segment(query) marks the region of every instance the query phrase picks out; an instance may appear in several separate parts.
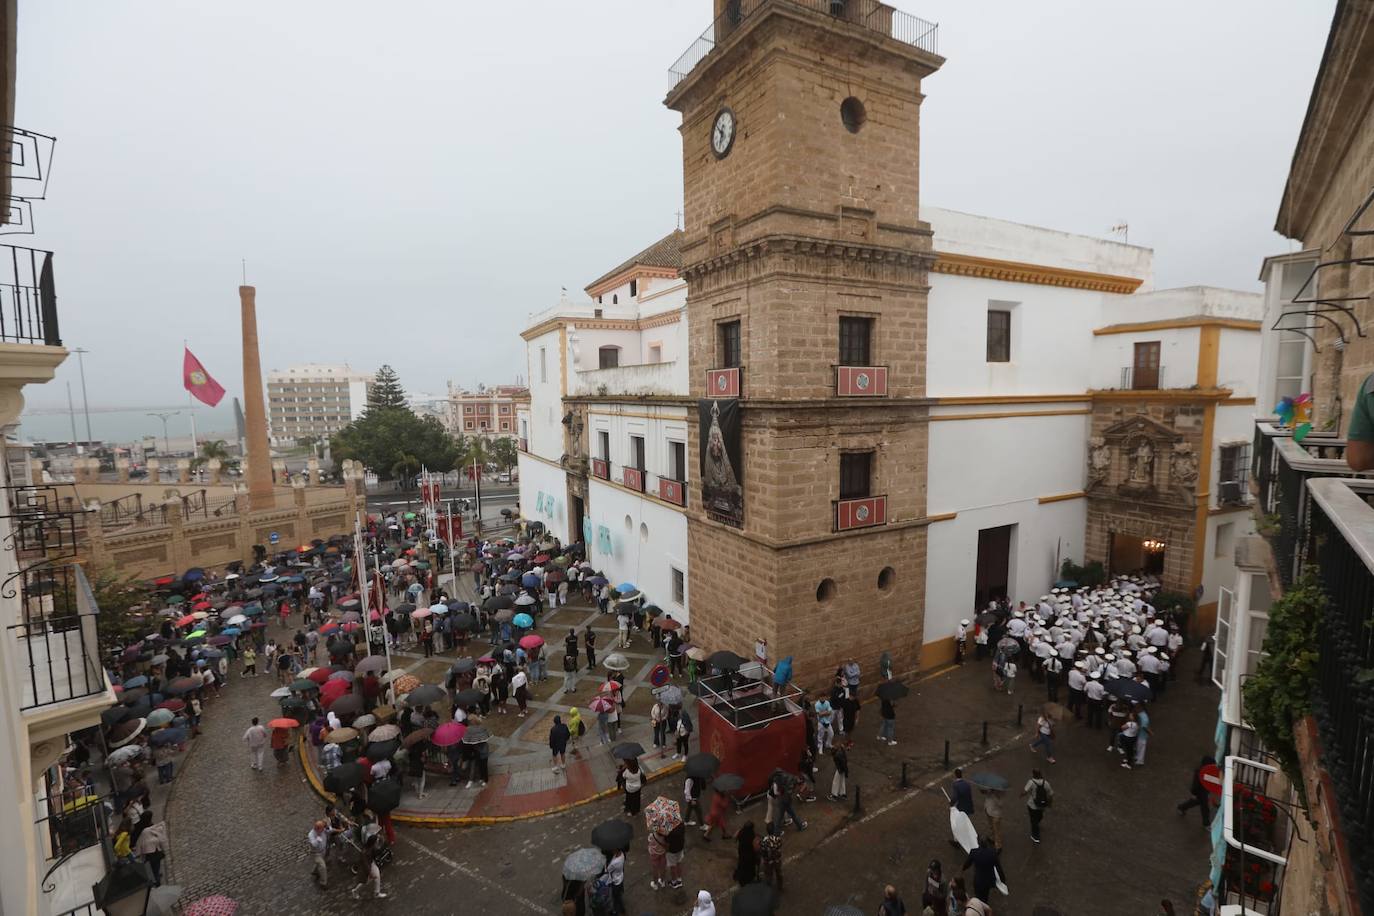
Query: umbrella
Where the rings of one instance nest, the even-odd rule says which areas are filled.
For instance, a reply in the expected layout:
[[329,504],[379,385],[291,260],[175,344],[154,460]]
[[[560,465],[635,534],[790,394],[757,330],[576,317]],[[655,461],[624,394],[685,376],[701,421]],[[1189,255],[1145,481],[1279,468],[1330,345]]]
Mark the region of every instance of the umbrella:
[[168,709],[176,713],[183,711],[186,704],[181,699],[170,699],[158,704],[157,708],[164,709]]
[[731,902],[731,916],[772,916],[776,911],[777,901],[775,892],[771,885],[759,881],[743,887],[733,895]]
[[391,758],[400,749],[401,743],[398,739],[383,741],[373,741],[368,744],[365,751],[365,756],[371,761],[378,761]]
[[230,626],[234,625],[246,623],[248,619],[244,614],[235,614],[226,621]]
[[543,638],[535,634],[529,634],[522,637],[519,641],[519,646],[527,650],[531,650],[539,647],[544,644]]
[[182,916],[234,916],[238,908],[238,904],[233,899],[223,895],[212,895],[199,899],[182,909]]
[[342,745],[359,737],[359,733],[356,729],[349,727],[342,727],[329,732],[325,740],[328,743]]
[[715,755],[704,752],[699,752],[688,757],[685,763],[684,768],[687,775],[696,779],[708,779],[716,773],[720,765],[720,761]]
[[476,619],[472,614],[464,612],[458,612],[451,619],[451,624],[453,628],[466,631],[475,630],[477,623]]
[[111,765],[118,765],[139,758],[143,752],[143,747],[136,745],[125,745],[111,752],[106,759],[106,762]]
[[360,695],[348,694],[337,697],[332,703],[325,704],[330,710],[341,716],[360,713],[363,707],[363,699]]
[[413,603],[406,602],[396,606],[393,610],[394,612],[402,614],[410,613],[417,609]]
[[997,621],[998,615],[992,612],[984,612],[977,615],[974,622],[981,627],[986,627],[990,626]]
[[909,688],[905,685],[898,681],[886,681],[879,685],[876,691],[877,696],[881,699],[891,701],[901,699],[909,695]]
[[322,685],[330,679],[333,669],[325,667],[309,668],[301,672],[301,676],[318,684]]
[[470,657],[465,656],[457,659],[453,662],[450,670],[455,673],[464,673],[475,670],[477,666],[477,661]]
[[375,716],[371,714],[364,714],[356,718],[352,723],[354,727],[360,729],[373,726],[377,724],[377,720]]
[[607,698],[602,696],[597,696],[590,701],[589,706],[593,713],[610,712],[615,708],[614,702]]
[[603,661],[604,666],[609,670],[614,671],[624,671],[629,669],[629,661],[623,654],[617,653],[609,653]]
[[399,805],[402,791],[400,780],[393,778],[387,778],[374,783],[369,789],[367,795],[367,807],[379,815],[389,813]]
[[136,718],[120,723],[110,732],[110,746],[119,747],[129,743],[143,731],[146,725],[146,720],[142,718]]
[[1005,637],[996,644],[996,650],[1006,656],[1013,656],[1020,652],[1020,645],[1016,640],[1010,637]]
[[187,626],[194,623],[198,619],[192,614],[188,614],[179,618],[176,622],[176,626],[180,627]]
[[512,597],[508,595],[496,595],[486,600],[481,607],[483,611],[490,613],[513,607],[515,602]]
[[487,728],[480,726],[473,726],[468,729],[461,742],[466,745],[475,745],[485,743],[491,739],[491,733]]
[[324,781],[325,788],[329,791],[338,794],[361,785],[364,781],[368,772],[367,768],[356,762],[349,762],[333,768],[326,775]]
[[443,689],[434,685],[422,685],[410,692],[407,698],[407,703],[412,706],[423,706],[432,704],[444,698],[445,694]]
[[120,703],[130,707],[148,695],[148,691],[144,688],[136,688],[125,690],[120,696]]
[[633,828],[630,822],[618,819],[612,819],[604,822],[593,829],[591,836],[591,843],[604,852],[612,852],[628,848],[633,837]]
[[701,662],[706,660],[707,654],[704,648],[697,646],[691,646],[686,651],[687,656],[696,661]]
[[300,722],[294,719],[282,717],[283,718],[275,718],[269,721],[268,727],[273,728],[295,728],[300,726]]
[[563,866],[563,876],[566,880],[575,881],[588,881],[597,877],[605,870],[606,862],[604,854],[598,849],[590,847],[585,847],[576,850],[565,859]]
[[175,713],[171,709],[158,708],[151,711],[146,717],[149,727],[156,728],[160,728],[171,723],[175,717]]
[[369,736],[372,740],[377,742],[388,741],[399,738],[402,735],[399,726],[392,724],[387,724],[376,727]]
[[681,704],[683,696],[681,689],[673,684],[662,688],[657,691],[658,698],[663,703],[670,706]]
[[403,746],[408,749],[412,749],[417,745],[429,740],[434,733],[434,729],[423,728],[415,731],[406,736],[402,742]]
[[[320,690],[320,685],[313,681],[307,678],[301,678],[292,682],[288,688],[279,688],[288,692],[296,692],[303,693]],[[277,696],[277,691],[273,691],[273,695]]]
[[1107,681],[1103,685],[1107,693],[1117,698],[1141,702],[1148,701],[1152,696],[1152,692],[1148,685],[1128,679],[1119,678]]
[[128,709],[122,706],[114,706],[102,712],[100,717],[102,725],[108,728],[116,725],[130,717],[131,713]]
[[294,715],[293,710],[309,710],[309,704],[305,699],[298,697],[288,697],[280,702],[282,712],[287,715]]
[[968,779],[973,783],[983,788],[993,790],[1006,790],[1010,785],[1009,780],[998,774],[984,771],[972,774]]
[[644,811],[646,824],[651,832],[660,833],[665,835],[682,823],[681,809],[678,802],[664,796],[660,795],[647,805]]
[[149,664],[156,665],[161,665],[166,664],[169,660],[169,656],[165,654],[157,654],[152,657]]
[[[293,688],[289,687],[280,687],[272,691],[270,695],[272,698],[281,699],[290,696]],[[310,681],[303,681],[310,684],[312,689],[317,689],[317,685]],[[301,683],[301,681],[293,682],[294,683]]]
[[350,685],[354,678],[353,673],[346,670],[339,670],[331,673],[327,682],[337,681],[341,681]]
[[218,635],[209,639],[208,644],[212,646],[222,646],[227,645],[233,642],[233,637],[229,635]]
[[438,747],[446,747],[455,745],[462,741],[467,730],[465,724],[454,722],[445,722],[435,729],[430,739],[433,744]]
[[539,577],[532,573],[525,573],[520,579],[522,586],[529,588],[539,587],[540,582]]
[[534,623],[533,619],[528,613],[517,613],[512,620],[513,625],[517,627],[526,628],[532,627]]
[[721,773],[715,777],[712,783],[712,788],[721,793],[731,793],[739,790],[744,785],[744,780],[741,775],[733,773]]
[[615,587],[615,591],[623,595],[635,592],[639,589],[633,584],[628,582],[624,582],[619,584]]
[[513,619],[514,615],[514,611],[509,608],[502,608],[494,612],[494,619],[499,623],[510,623]]
[[179,744],[183,743],[188,739],[189,735],[188,731],[183,728],[166,728],[153,733],[150,738],[150,743],[156,746],[163,746],[171,744]]
[[454,706],[466,708],[473,706],[479,703],[482,697],[481,692],[475,689],[470,688],[457,692],[454,697]]
[[128,679],[123,683],[123,687],[127,690],[132,688],[145,687],[148,683],[148,677],[141,675]]
[[417,677],[407,674],[400,670],[394,670],[387,673],[393,676],[393,690],[395,694],[399,696],[408,694],[421,686],[421,683]]
[[747,661],[735,653],[728,650],[721,650],[710,655],[707,661],[710,666],[716,668],[727,671],[732,670],[736,670]]
[[410,615],[413,619],[422,619],[430,616],[433,612],[428,608],[420,608],[411,612]]
[[623,742],[616,745],[612,750],[613,756],[618,759],[629,760],[637,758],[645,754],[644,748],[636,742]]

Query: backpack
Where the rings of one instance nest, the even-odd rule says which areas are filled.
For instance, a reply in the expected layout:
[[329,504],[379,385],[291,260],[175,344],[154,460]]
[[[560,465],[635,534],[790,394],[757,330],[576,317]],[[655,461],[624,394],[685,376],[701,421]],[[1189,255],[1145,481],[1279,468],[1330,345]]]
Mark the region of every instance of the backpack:
[[608,916],[612,913],[613,899],[609,881],[603,876],[595,880],[592,886],[589,901],[591,912],[597,916]]
[[1044,809],[1050,807],[1052,802],[1051,797],[1048,792],[1044,781],[1041,780],[1035,783],[1033,793],[1033,799],[1037,808]]

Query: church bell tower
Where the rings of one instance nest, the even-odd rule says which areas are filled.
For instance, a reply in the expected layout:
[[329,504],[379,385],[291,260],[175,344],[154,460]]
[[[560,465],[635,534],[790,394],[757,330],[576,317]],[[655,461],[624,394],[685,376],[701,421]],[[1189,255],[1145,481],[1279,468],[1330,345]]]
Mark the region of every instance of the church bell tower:
[[666,105],[682,114],[690,383],[697,416],[689,438],[689,463],[696,472],[688,502],[688,553],[694,642],[747,654],[757,638],[767,638],[772,658],[793,656],[797,679],[806,686],[825,684],[836,666],[852,656],[873,674],[886,651],[897,674],[917,668],[922,636],[927,514],[925,360],[930,227],[918,218],[921,81],[940,67],[933,25],[874,0],[716,0],[714,23],[674,67]]

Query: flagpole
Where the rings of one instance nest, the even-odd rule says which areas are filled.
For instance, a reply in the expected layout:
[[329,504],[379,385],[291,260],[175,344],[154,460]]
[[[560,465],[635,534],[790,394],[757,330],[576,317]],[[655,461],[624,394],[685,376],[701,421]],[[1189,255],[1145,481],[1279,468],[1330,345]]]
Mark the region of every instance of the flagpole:
[[[370,618],[371,578],[367,571],[366,554],[363,548],[360,516],[355,512],[355,550],[361,607],[367,640],[367,655],[372,654],[370,649],[372,623]],[[391,660],[390,645],[386,634],[385,620],[382,621],[384,651],[388,673],[391,669]],[[390,703],[394,704],[394,688],[389,680],[387,689]],[[379,607],[379,617],[382,612]]]
[[[191,432],[191,456],[193,460],[197,457],[198,445],[198,441],[192,394],[188,388],[187,392],[188,400],[188,412],[190,416]],[[188,340],[183,338],[184,351],[189,351]]]

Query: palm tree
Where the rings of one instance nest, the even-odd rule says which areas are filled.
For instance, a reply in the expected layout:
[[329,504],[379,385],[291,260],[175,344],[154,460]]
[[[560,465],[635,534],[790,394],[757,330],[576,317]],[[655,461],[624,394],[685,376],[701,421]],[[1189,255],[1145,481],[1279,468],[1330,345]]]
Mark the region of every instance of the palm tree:
[[463,468],[465,473],[469,473],[475,462],[482,473],[487,465],[491,459],[491,449],[487,440],[480,436],[474,436],[467,441],[467,446],[462,455]]
[[421,463],[416,457],[407,453],[402,453],[391,469],[392,475],[402,481],[402,486],[408,489],[414,477],[421,469]]
[[226,442],[222,440],[207,440],[201,444],[200,455],[192,460],[192,468],[199,468],[207,465],[212,460],[220,460],[222,468],[227,469],[236,462],[228,451]]

